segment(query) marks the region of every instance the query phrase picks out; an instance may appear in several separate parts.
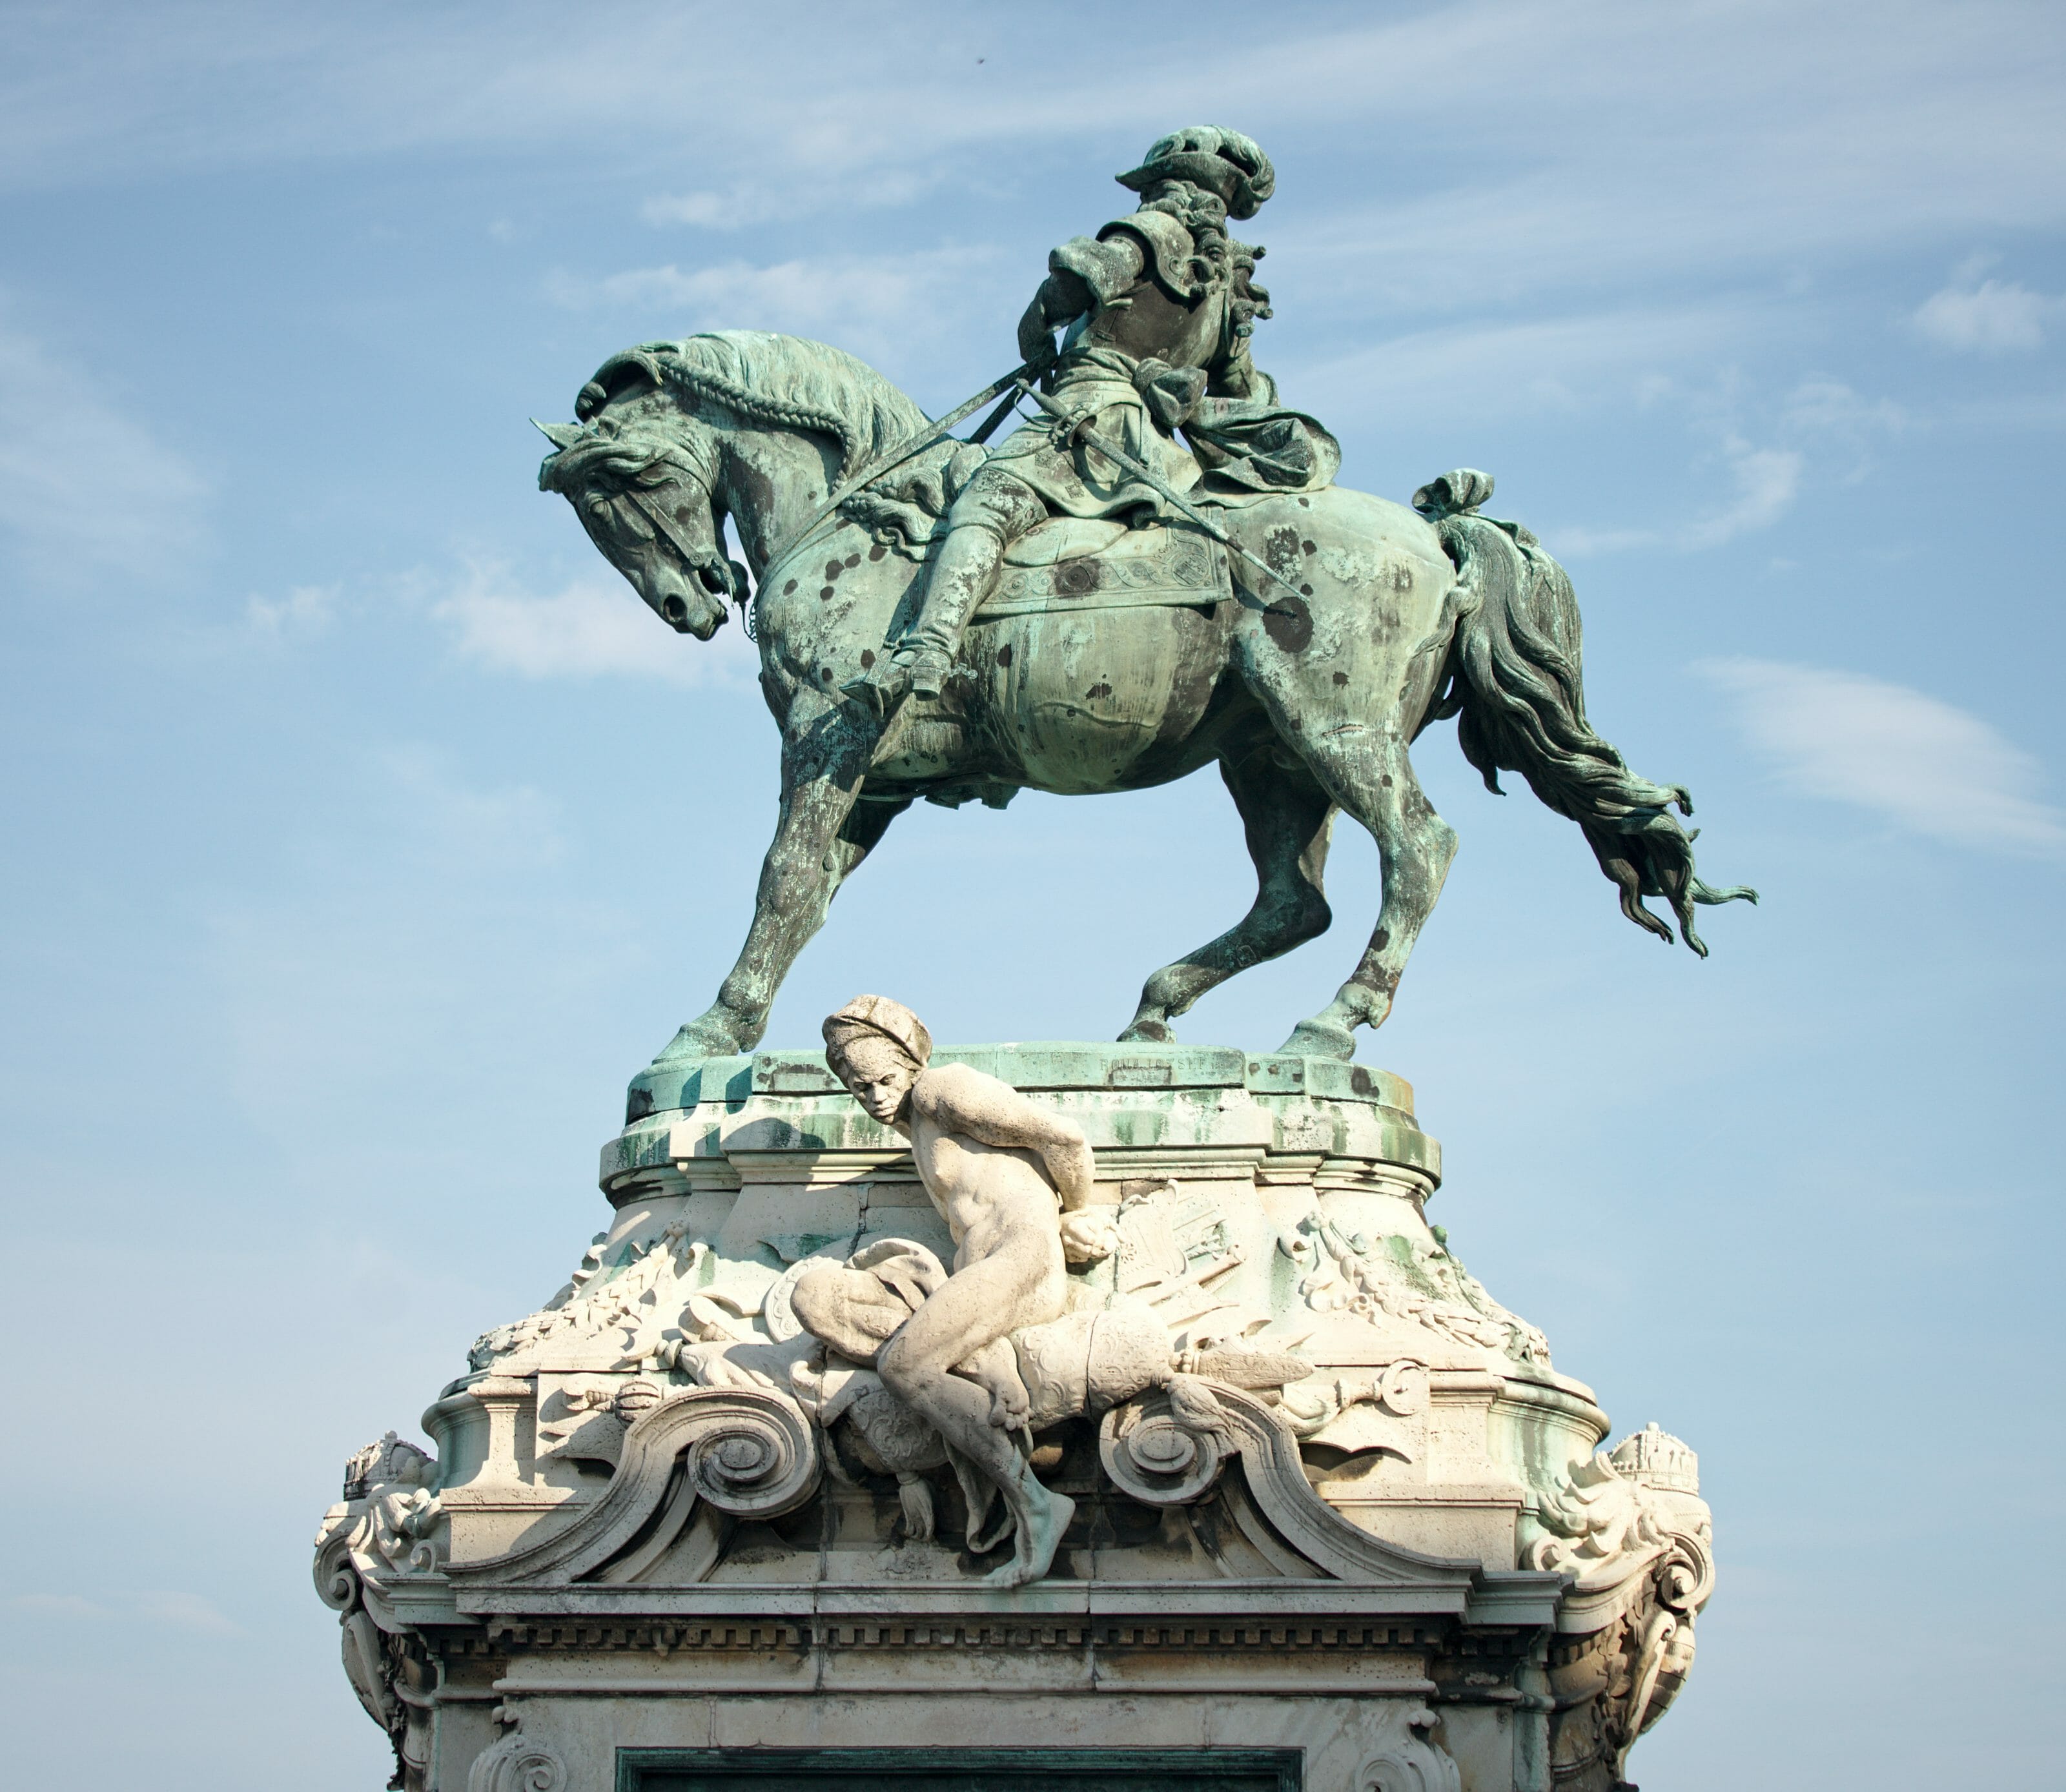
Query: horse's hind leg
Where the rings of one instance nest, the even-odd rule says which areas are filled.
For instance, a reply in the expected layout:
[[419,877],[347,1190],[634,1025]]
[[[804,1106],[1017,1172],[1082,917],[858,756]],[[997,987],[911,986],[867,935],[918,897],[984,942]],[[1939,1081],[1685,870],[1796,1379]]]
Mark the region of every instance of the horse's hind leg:
[[1324,932],[1331,920],[1322,883],[1335,805],[1302,763],[1278,762],[1285,750],[1270,742],[1238,758],[1231,753],[1220,762],[1222,776],[1241,815],[1259,885],[1253,906],[1239,923],[1208,944],[1153,974],[1144,987],[1138,1010],[1120,1039],[1169,1042],[1173,1037],[1168,1022],[1233,974],[1284,953]]
[[1420,929],[1434,907],[1456,847],[1457,837],[1428,803],[1412,770],[1404,740],[1393,732],[1353,726],[1331,730],[1302,743],[1308,764],[1336,803],[1369,831],[1379,847],[1383,892],[1378,921],[1359,965],[1327,1008],[1297,1025],[1282,1051],[1347,1059],[1354,1054],[1353,1028],[1379,1025],[1389,1013],[1398,983]]

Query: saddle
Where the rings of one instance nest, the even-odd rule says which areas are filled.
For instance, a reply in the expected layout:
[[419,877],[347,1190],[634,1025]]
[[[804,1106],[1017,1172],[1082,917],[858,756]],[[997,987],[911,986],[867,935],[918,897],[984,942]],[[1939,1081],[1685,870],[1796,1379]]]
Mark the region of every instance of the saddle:
[[997,586],[970,618],[973,622],[1049,612],[1173,606],[1210,606],[1230,589],[1225,549],[1203,532],[1183,523],[1131,528],[1116,520],[1062,516],[1040,524],[1007,548]]

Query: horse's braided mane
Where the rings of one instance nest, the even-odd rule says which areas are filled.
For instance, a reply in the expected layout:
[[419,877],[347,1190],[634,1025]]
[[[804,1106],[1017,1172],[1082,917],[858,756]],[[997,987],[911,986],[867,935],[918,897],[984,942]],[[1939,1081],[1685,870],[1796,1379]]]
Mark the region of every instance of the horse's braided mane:
[[716,402],[748,420],[816,431],[830,435],[841,444],[842,476],[923,427],[928,419],[904,393],[858,358],[826,344],[776,333],[724,330],[640,346],[610,358],[583,390],[577,405],[577,415],[586,422],[602,407],[626,372],[635,369],[654,382]]

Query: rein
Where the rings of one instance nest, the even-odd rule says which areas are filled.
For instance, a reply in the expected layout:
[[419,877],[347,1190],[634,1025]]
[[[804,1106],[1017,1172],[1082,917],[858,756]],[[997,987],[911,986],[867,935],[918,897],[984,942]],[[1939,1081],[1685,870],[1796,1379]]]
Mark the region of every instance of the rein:
[[[695,570],[699,577],[707,561],[699,559],[679,533],[672,520],[638,491],[627,486],[622,494],[674,548],[685,566]],[[711,497],[707,487],[700,487],[706,504]],[[739,598],[743,606],[746,598]]]

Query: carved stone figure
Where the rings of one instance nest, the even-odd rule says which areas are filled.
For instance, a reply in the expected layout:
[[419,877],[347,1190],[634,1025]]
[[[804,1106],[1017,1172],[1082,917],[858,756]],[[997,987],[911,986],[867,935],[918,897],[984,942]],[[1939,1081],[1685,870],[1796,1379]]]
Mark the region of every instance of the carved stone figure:
[[[1371,832],[1383,861],[1383,898],[1367,949],[1331,1002],[1295,1026],[1283,1050],[1347,1059],[1354,1028],[1382,1023],[1456,844],[1416,783],[1407,748],[1429,722],[1455,714],[1464,752],[1495,791],[1505,770],[1578,824],[1631,920],[1669,940],[1673,929],[1643,899],[1662,898],[1696,953],[1694,908],[1754,894],[1710,887],[1695,873],[1686,788],[1639,777],[1586,719],[1577,605],[1566,575],[1527,530],[1482,516],[1493,481],[1466,469],[1429,482],[1408,508],[1333,484],[1339,451],[1315,419],[1279,405],[1274,383],[1254,367],[1247,333],[1269,308],[1250,279],[1255,254],[1225,234],[1272,190],[1269,160],[1238,132],[1198,127],[1164,138],[1124,180],[1144,193],[1140,210],[1058,250],[1021,330],[1028,366],[998,386],[1033,402],[1041,415],[994,450],[952,438],[889,382],[840,350],[790,337],[733,330],[639,346],[607,360],[579,394],[575,424],[541,426],[554,444],[539,482],[568,498],[596,545],[672,628],[707,640],[736,601],[750,609],[765,694],[782,733],[782,802],[747,940],[715,1003],[662,1056],[681,1062],[748,1050],[760,1039],[772,997],[837,889],[913,800],[1004,805],[1019,787],[1092,795],[1153,787],[1217,763],[1243,822],[1258,882],[1254,904],[1235,926],[1150,977],[1122,1039],[1169,1042],[1173,1020],[1229,976],[1313,938],[1331,924],[1323,879],[1332,818],[1346,813]],[[744,564],[725,551],[728,520]]]
[[[951,1275],[925,1245],[898,1238],[881,1241],[840,1265],[812,1268],[795,1281],[788,1303],[804,1329],[850,1364],[873,1369],[888,1392],[922,1422],[917,1434],[894,1414],[855,1413],[879,1458],[909,1457],[901,1474],[930,1464],[929,1430],[963,1484],[973,1551],[982,1553],[1011,1536],[1014,1559],[990,1576],[999,1585],[1019,1586],[1047,1574],[1076,1506],[1039,1483],[1027,1463],[1034,1430],[1163,1388],[1185,1421],[1217,1435],[1226,1431],[1225,1418],[1204,1382],[1178,1369],[1165,1324],[1145,1308],[1063,1315],[1068,1294],[1063,1264],[1095,1264],[1119,1248],[1119,1227],[1111,1209],[1092,1207],[1093,1158],[1080,1127],[1031,1102],[1006,1083],[962,1064],[930,1070],[930,1035],[908,1008],[881,996],[864,995],[825,1021],[828,1063],[868,1114],[912,1142],[914,1167],[957,1248]],[[1274,1388],[1310,1373],[1297,1359],[1219,1352],[1207,1361],[1234,1385]],[[1005,1523],[993,1531],[988,1511],[1001,1498]],[[930,1512],[921,1503],[912,1515],[930,1535]]]
[[[828,1063],[871,1117],[910,1139],[918,1174],[957,1246],[952,1273],[934,1287],[881,1264],[865,1270],[822,1269],[797,1281],[791,1303],[807,1330],[873,1365],[887,1388],[941,1434],[959,1468],[999,1495],[1013,1523],[1015,1559],[993,1576],[1002,1585],[1019,1585],[1045,1574],[1075,1509],[1071,1500],[1041,1487],[1011,1434],[1026,1426],[1030,1404],[1006,1336],[1061,1316],[1066,1301],[1063,1228],[1091,1197],[1091,1151],[1079,1127],[1034,1106],[1007,1086],[962,1066],[928,1070],[931,1038],[907,1008],[878,996],[861,996],[824,1022]],[[885,1333],[878,1313],[885,1308],[896,1316]]]

